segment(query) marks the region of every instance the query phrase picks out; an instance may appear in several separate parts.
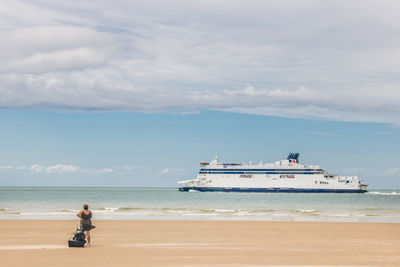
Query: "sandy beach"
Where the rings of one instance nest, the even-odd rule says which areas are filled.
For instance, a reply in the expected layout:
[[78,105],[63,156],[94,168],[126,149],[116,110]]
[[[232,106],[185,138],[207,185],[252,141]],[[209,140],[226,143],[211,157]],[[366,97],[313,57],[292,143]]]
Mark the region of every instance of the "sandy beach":
[[96,228],[92,233],[92,248],[67,248],[67,241],[77,225],[77,221],[0,220],[0,256],[3,266],[75,266],[79,265],[92,266],[400,266],[400,224],[394,223],[332,223],[310,222],[271,222],[247,221],[95,221]]

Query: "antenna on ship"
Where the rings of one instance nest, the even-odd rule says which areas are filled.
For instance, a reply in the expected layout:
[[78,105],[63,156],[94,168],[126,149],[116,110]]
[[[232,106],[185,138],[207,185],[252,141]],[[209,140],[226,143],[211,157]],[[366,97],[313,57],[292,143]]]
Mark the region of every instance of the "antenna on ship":
[[214,157],[216,158],[210,163],[214,164],[217,164],[218,162],[218,156]]

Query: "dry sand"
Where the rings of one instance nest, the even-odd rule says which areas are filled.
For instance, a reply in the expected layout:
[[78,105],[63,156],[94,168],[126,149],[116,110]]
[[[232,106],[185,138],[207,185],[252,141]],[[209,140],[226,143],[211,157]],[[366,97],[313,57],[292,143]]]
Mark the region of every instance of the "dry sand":
[[93,243],[91,248],[68,248],[67,243],[78,221],[0,220],[0,266],[7,266],[210,266],[400,266],[400,223],[333,223],[311,222],[270,222],[248,221],[95,221],[97,228],[92,231]]

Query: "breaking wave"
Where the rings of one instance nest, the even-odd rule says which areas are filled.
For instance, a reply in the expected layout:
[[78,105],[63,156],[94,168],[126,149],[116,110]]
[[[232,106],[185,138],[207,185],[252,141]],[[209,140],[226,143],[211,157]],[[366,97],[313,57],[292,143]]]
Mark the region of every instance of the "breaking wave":
[[262,209],[260,210],[254,210],[254,212],[258,212],[265,213],[278,211],[274,209]]
[[392,191],[394,192],[386,192],[370,191],[372,192],[368,192],[365,194],[378,195],[387,195],[396,196],[400,196],[400,192]]
[[63,209],[56,212],[65,213],[73,213],[74,211],[73,210]]
[[290,210],[290,212],[297,213],[304,213],[306,214],[315,213],[318,211],[314,209],[296,209],[294,210]]
[[21,213],[22,212],[14,211],[8,211],[10,212],[6,211],[8,212],[2,212],[2,214],[13,215],[20,215]]
[[121,207],[115,210],[116,211],[130,211],[139,210],[143,210],[143,208],[133,207]]

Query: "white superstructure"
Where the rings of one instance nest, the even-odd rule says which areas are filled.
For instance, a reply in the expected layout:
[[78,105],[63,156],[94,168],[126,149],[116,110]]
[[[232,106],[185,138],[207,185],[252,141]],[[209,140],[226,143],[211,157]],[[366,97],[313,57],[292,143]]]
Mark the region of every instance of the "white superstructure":
[[368,188],[364,181],[357,176],[339,176],[331,174],[325,171],[319,166],[310,165],[306,166],[298,162],[299,153],[290,153],[287,159],[278,161],[274,163],[264,164],[260,161],[259,165],[236,163],[219,163],[217,158],[210,162],[201,162],[199,174],[196,179],[181,181],[178,182],[178,189],[182,191],[196,190],[199,191],[218,191],[259,192],[337,192],[360,193],[367,192]]

